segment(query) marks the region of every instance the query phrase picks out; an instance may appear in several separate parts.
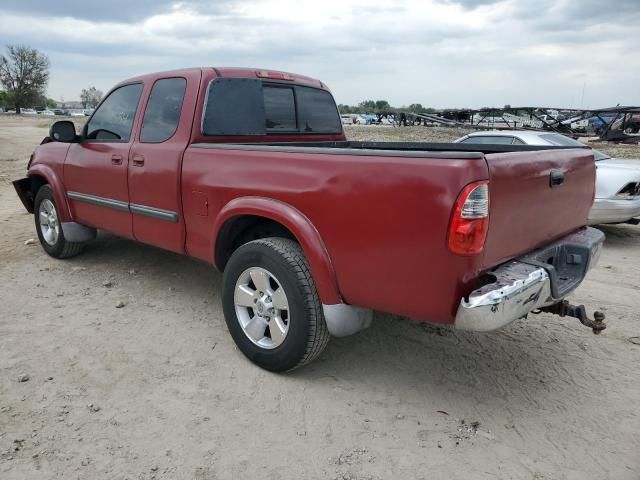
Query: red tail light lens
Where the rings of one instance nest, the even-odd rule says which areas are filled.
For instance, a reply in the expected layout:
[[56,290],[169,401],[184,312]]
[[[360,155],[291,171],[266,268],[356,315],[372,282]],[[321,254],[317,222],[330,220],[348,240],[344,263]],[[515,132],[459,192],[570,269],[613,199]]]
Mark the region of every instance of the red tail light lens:
[[489,190],[487,181],[479,181],[466,186],[458,196],[451,218],[448,235],[448,248],[453,253],[461,255],[471,255],[478,254],[483,250],[488,230],[489,214]]

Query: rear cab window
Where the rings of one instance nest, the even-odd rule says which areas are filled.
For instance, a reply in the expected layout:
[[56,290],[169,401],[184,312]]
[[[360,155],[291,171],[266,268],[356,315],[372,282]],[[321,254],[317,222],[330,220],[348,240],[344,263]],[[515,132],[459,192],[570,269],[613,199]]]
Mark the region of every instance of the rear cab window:
[[177,129],[180,118],[186,85],[186,80],[182,77],[158,79],[153,86],[145,111],[139,140],[143,143],[161,143],[171,138]]
[[322,89],[287,83],[275,83],[255,79],[233,78],[218,78],[210,83],[206,96],[204,113],[202,120],[202,131],[204,135],[260,135],[284,133],[295,134],[342,134],[342,123],[334,99],[330,93]]

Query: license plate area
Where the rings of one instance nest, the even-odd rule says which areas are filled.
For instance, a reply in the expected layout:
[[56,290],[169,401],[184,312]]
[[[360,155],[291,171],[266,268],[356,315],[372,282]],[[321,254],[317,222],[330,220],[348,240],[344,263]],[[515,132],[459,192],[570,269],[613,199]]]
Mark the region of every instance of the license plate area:
[[554,298],[562,298],[578,286],[586,275],[590,259],[591,249],[585,246],[575,245],[557,245],[537,252],[534,256],[527,258],[527,263],[545,268],[549,276],[551,284],[551,293]]
[[552,296],[557,299],[563,298],[578,286],[585,277],[587,272],[598,259],[604,239],[604,234],[596,229],[590,227],[580,230],[562,239],[517,259],[519,261],[544,268],[548,273],[550,280]]

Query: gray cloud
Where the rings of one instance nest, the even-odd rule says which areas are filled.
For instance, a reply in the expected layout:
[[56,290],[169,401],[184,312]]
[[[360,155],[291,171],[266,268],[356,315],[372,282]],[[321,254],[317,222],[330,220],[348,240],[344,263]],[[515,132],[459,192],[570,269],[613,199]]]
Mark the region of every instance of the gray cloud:
[[580,100],[576,94],[587,82],[587,97],[592,106],[621,103],[637,103],[635,72],[640,71],[640,60],[633,55],[640,5],[637,0],[622,0],[613,8],[603,9],[599,0],[542,0],[535,2],[508,0],[443,0],[432,3],[413,0],[390,2],[379,0],[355,0],[351,3],[332,0],[306,5],[292,0],[210,1],[112,1],[107,8],[76,1],[60,0],[54,6],[51,2],[28,1],[0,7],[0,43],[27,43],[50,55],[52,63],[51,95],[73,98],[84,85],[93,84],[106,91],[116,81],[139,73],[198,65],[236,65],[282,69],[315,76],[330,84],[339,102],[354,103],[366,97],[386,98],[395,104],[418,102],[435,106],[478,106],[512,104],[569,104]]
[[80,0],[17,0],[2,6],[2,10],[25,15],[50,18],[63,17],[70,17],[98,22],[117,21],[129,23],[143,20],[155,15],[172,11],[174,7],[181,8],[193,8],[205,13],[222,13],[228,10],[229,6],[235,2],[228,0],[217,0],[213,1],[201,0],[111,0],[107,2]]

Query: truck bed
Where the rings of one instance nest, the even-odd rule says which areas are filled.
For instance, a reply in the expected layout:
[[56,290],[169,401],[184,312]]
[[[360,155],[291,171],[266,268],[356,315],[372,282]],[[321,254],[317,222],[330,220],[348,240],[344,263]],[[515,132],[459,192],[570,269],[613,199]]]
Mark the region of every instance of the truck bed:
[[[202,192],[209,200],[209,215],[215,216],[219,208],[238,197],[259,197],[286,203],[308,218],[320,235],[334,269],[341,295],[347,303],[443,323],[452,323],[460,298],[472,292],[481,273],[571,232],[586,224],[594,188],[595,168],[591,149],[549,147],[341,141],[337,142],[271,143],[193,143],[185,152],[182,171],[189,253],[209,260],[214,246],[207,242],[211,226],[206,216],[190,215],[193,192]],[[456,198],[465,186],[478,180],[489,180],[490,202],[489,231],[484,251],[478,255],[462,256],[451,253],[446,246],[449,222]],[[549,188],[549,175],[552,170],[562,171],[568,177],[562,188]]]

